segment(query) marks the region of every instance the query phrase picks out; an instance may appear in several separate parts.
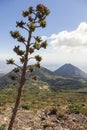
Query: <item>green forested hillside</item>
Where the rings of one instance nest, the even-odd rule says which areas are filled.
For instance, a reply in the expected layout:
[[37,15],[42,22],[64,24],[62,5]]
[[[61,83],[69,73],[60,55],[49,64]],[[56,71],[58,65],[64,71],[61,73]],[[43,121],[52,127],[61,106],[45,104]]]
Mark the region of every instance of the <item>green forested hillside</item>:
[[[26,77],[27,81],[26,79],[26,84],[30,84],[28,83],[33,82],[32,78],[35,74],[38,78],[38,81],[42,81],[48,84],[50,90],[51,89],[53,91],[65,90],[74,89],[82,88],[87,87],[87,83],[86,79],[72,78],[61,76],[55,75],[54,72],[51,71],[45,68],[41,67],[41,69],[37,69],[33,72],[31,74],[28,72],[27,71]],[[0,78],[0,88],[14,87],[15,84],[19,84],[18,83],[20,80],[20,75],[18,72],[17,76],[13,71],[4,76]],[[11,79],[15,74],[17,78],[18,77],[16,80],[13,80]]]

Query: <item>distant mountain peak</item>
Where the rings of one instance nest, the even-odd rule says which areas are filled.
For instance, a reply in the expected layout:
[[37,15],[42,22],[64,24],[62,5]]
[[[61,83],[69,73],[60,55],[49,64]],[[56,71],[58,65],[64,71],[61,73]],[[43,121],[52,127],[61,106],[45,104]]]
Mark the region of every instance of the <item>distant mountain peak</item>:
[[54,72],[55,74],[68,77],[72,77],[83,78],[87,78],[87,74],[77,67],[69,63],[65,64],[58,69]]
[[[30,80],[27,80],[26,85],[29,86],[30,88],[31,84],[30,86],[28,85],[32,83],[35,82],[35,81],[31,80],[31,78],[32,76],[37,75],[39,78],[38,77],[38,81],[37,80],[36,83],[38,87],[39,87],[39,86],[38,82],[39,81],[42,85],[42,81],[47,87],[48,85],[50,89],[54,91],[58,91],[62,89],[63,91],[63,89],[67,90],[70,89],[74,89],[78,88],[87,87],[87,81],[83,79],[84,80],[80,80],[80,78],[87,78],[87,74],[86,74],[78,68],[71,64],[66,64],[62,66],[54,72],[51,71],[43,67],[39,68],[41,69],[36,68],[35,71],[30,74],[28,71],[26,74],[26,79],[30,79]],[[0,86],[1,90],[3,88],[10,87],[14,87],[14,83],[18,83],[19,81],[19,79],[14,80],[16,81],[11,80],[10,76],[11,77],[13,74],[14,76],[14,72],[12,71],[2,77],[0,77]],[[17,72],[17,77],[19,77],[19,75]],[[42,87],[40,84],[40,88]],[[76,79],[74,78],[77,77]]]

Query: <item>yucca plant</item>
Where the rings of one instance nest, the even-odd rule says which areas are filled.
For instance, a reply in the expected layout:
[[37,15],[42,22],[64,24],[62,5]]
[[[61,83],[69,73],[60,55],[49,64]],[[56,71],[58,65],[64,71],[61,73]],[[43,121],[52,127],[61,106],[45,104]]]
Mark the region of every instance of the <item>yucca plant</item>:
[[[15,74],[16,73],[20,72],[20,77],[17,77],[20,79],[19,84],[17,99],[16,98],[15,106],[13,110],[12,116],[9,125],[8,130],[12,130],[13,126],[16,116],[19,105],[21,100],[22,90],[24,85],[26,81],[26,76],[27,68],[30,73],[33,72],[34,68],[36,67],[40,68],[40,62],[42,59],[43,58],[39,55],[35,55],[33,58],[32,55],[35,51],[36,50],[41,50],[39,49],[43,48],[45,49],[47,45],[47,41],[43,41],[41,37],[42,36],[34,36],[34,34],[33,33],[37,30],[35,29],[41,28],[45,28],[47,24],[46,22],[46,18],[49,14],[50,12],[48,8],[42,4],[38,4],[35,9],[33,7],[29,7],[27,10],[23,11],[22,16],[28,20],[24,21],[22,19],[19,23],[19,21],[16,22],[16,27],[18,27],[22,29],[27,32],[27,39],[23,36],[21,34],[18,30],[12,31],[10,33],[13,38],[17,40],[20,44],[14,47],[13,50],[19,57],[19,59],[22,65],[20,65],[20,66],[16,64],[14,59],[11,59],[7,60],[7,64],[17,65],[15,66],[18,67],[14,69]],[[28,62],[29,64],[31,59],[35,59],[36,60],[36,64],[33,65],[28,68]],[[14,74],[14,76],[12,76],[13,81],[14,80],[17,78]],[[21,49],[21,45],[23,46],[24,44],[24,49]],[[36,76],[34,76],[33,79],[36,80]]]

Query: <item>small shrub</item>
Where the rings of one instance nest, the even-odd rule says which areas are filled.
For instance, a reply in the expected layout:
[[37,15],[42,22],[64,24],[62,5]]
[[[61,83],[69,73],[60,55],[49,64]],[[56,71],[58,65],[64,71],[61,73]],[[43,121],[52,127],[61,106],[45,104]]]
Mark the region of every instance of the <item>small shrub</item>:
[[5,128],[5,124],[4,124],[0,126],[0,130],[7,130]]
[[85,107],[86,108],[82,107],[81,109],[81,113],[85,115],[86,117],[87,115],[87,108]]
[[57,115],[57,108],[53,107],[54,108],[50,109],[49,115]]
[[65,117],[64,116],[64,113],[59,112],[58,115],[58,119],[61,118]]
[[23,109],[28,110],[30,109],[30,105],[28,104],[23,104],[22,107]]
[[69,107],[69,113],[72,113],[79,114],[81,110],[81,107],[78,105],[74,104],[70,104]]
[[50,122],[46,120],[44,123],[43,127],[44,129],[48,127],[51,127],[52,126]]

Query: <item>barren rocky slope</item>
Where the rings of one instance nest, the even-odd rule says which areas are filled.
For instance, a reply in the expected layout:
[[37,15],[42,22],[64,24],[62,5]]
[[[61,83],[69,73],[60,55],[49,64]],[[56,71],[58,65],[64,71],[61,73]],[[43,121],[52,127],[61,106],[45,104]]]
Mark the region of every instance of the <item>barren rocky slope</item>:
[[[63,115],[58,115],[53,111],[49,111],[48,113],[47,107],[46,109],[42,109],[37,111],[38,112],[34,112],[26,110],[20,109],[18,112],[18,113],[14,126],[14,130],[87,130],[87,116],[80,114],[67,114],[67,113]],[[6,125],[6,127],[7,127],[9,120],[11,114],[12,108],[10,108],[8,107],[7,109],[3,111],[3,109],[0,113],[0,126],[2,126]]]

